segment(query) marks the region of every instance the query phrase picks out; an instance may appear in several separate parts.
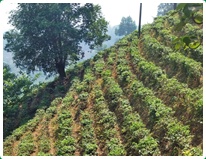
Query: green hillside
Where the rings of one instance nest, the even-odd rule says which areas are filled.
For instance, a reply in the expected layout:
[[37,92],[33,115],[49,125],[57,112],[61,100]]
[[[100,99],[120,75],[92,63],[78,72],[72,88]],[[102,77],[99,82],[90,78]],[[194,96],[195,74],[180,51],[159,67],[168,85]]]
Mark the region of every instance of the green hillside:
[[[50,83],[42,89],[37,92],[30,103],[28,109],[32,109],[39,108],[38,104],[45,104],[45,107],[37,110],[35,116],[25,124],[14,130],[12,134],[5,139],[4,143],[4,155],[9,156],[24,155],[28,156],[45,155],[96,155],[100,156],[105,155],[129,155],[134,156],[181,155],[187,156],[191,155],[202,156],[203,142],[203,47],[202,45],[195,49],[181,49],[175,50],[171,39],[188,34],[202,38],[203,34],[202,25],[195,24],[192,20],[187,23],[181,31],[174,31],[173,27],[180,21],[180,15],[174,11],[164,16],[156,18],[152,24],[143,25],[141,37],[139,40],[136,31],[120,40],[113,46],[105,50],[100,52],[93,58],[78,64],[67,71],[67,77],[62,85],[58,79]],[[45,100],[51,101],[50,106],[46,108]]]

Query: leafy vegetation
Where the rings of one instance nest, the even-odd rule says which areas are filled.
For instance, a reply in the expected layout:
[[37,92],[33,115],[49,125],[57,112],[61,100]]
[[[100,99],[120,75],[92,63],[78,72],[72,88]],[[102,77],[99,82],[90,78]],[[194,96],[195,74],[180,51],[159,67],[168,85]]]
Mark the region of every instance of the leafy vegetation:
[[121,21],[118,28],[116,29],[115,30],[115,34],[120,36],[125,35],[127,35],[134,31],[137,27],[135,23],[130,16],[126,17],[122,17]]
[[[202,156],[203,151],[203,90],[202,81],[203,69],[201,57],[203,55],[202,50],[202,45],[196,51],[180,49],[180,50],[175,49],[172,40],[195,27],[199,31],[194,31],[190,34],[201,37],[202,27],[188,20],[182,32],[173,31],[173,24],[181,15],[174,13],[177,11],[171,11],[166,15],[155,19],[154,23],[145,25],[140,40],[137,36],[137,30],[121,39],[113,46],[101,51],[91,59],[77,64],[72,68],[67,71],[67,77],[63,80],[57,79],[53,82],[43,85],[39,88],[31,89],[35,99],[40,101],[31,105],[36,109],[34,117],[13,131],[4,141],[4,155],[43,155],[61,155],[65,156],[69,155],[110,156],[188,156]],[[166,26],[171,29],[165,29]],[[197,53],[196,57],[193,55]]]
[[21,156],[26,156],[30,155],[33,151],[34,149],[34,145],[31,134],[29,134],[25,136],[22,140],[18,146],[18,155]]
[[73,155],[75,151],[75,139],[71,136],[71,132],[72,120],[70,112],[66,111],[63,112],[62,111],[60,116],[58,116],[58,119],[57,119],[60,124],[59,124],[57,132],[58,132],[56,147],[57,149],[57,155],[62,155],[60,156],[69,155]]
[[[201,25],[203,24],[203,14],[202,16],[203,9],[203,5],[200,3],[183,3],[178,5],[177,9],[182,15],[180,19],[180,21],[174,28],[174,30],[179,31],[181,31],[184,26],[189,22],[191,21],[196,24]],[[190,35],[192,34],[188,34],[180,38],[176,38],[175,41],[177,50],[178,49],[180,48],[180,45],[183,45],[184,49],[185,49],[189,48],[194,49],[198,48],[201,44],[203,40],[203,37],[196,36]]]
[[31,96],[32,92],[32,88],[36,88],[35,87],[33,84],[33,83],[35,80],[36,79],[32,79],[25,75],[24,74],[18,77],[13,73],[11,71],[9,66],[5,64],[4,63],[3,74],[3,92],[4,96],[3,101],[3,106],[4,126],[4,138],[9,134],[12,129],[12,128],[16,126],[16,122],[13,121],[15,121],[17,116],[19,116],[19,110],[24,109],[26,109],[26,105],[21,103],[26,103],[29,97]]
[[81,48],[80,43],[83,41],[92,48],[96,45],[101,45],[104,41],[109,39],[109,37],[106,33],[108,24],[101,14],[101,7],[98,5],[94,5],[90,3],[83,5],[79,3],[57,4],[18,4],[17,10],[11,12],[9,23],[13,25],[15,29],[5,33],[4,38],[8,41],[5,47],[6,51],[14,53],[14,61],[20,69],[25,69],[29,72],[34,72],[37,68],[41,71],[51,74],[58,73],[61,78],[66,77],[65,70],[66,66],[75,62],[83,57],[84,53]]

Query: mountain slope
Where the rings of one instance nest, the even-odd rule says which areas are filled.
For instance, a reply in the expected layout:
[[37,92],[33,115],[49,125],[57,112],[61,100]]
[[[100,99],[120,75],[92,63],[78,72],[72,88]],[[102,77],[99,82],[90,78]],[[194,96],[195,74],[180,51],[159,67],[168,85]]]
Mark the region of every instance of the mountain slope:
[[187,155],[202,155],[203,140],[202,120],[203,122],[203,89],[202,85],[203,59],[202,46],[195,50],[190,49],[186,50],[175,51],[172,47],[171,38],[177,37],[190,31],[196,36],[202,36],[202,26],[196,25],[192,23],[185,26],[183,32],[180,33],[172,31],[173,24],[178,18],[178,14],[168,15],[162,17],[158,17],[153,23],[144,26],[140,40],[138,40],[136,31],[120,40],[113,46],[97,54],[94,58],[78,64],[74,68],[67,71],[67,77],[64,84],[67,92],[64,97],[59,97],[52,101],[50,107],[45,110],[39,108],[34,118],[24,125],[13,131],[12,135],[8,136],[4,142],[4,155],[95,155]]

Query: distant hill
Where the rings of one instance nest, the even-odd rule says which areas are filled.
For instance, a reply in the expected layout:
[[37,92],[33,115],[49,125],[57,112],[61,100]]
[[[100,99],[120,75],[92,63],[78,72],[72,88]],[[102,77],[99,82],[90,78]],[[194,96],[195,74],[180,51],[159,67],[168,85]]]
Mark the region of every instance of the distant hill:
[[14,156],[19,155],[33,156],[40,155],[61,155],[65,156],[72,155],[96,155],[100,156],[104,155],[153,156],[175,156],[185,155],[202,156],[203,142],[203,48],[202,44],[198,49],[182,49],[178,51],[173,49],[172,39],[191,32],[194,36],[201,37],[203,32],[202,25],[198,25],[192,22],[188,23],[181,32],[173,31],[174,24],[178,22],[180,18],[179,14],[174,11],[164,16],[156,18],[152,24],[143,25],[141,39],[137,39],[137,30],[117,42],[113,46],[98,53],[92,58],[78,64],[67,70],[67,77],[63,84],[57,79],[40,89],[20,110],[23,114],[24,107],[27,111],[33,109],[36,113],[34,117],[23,125],[18,128],[9,136],[4,140],[4,155]]

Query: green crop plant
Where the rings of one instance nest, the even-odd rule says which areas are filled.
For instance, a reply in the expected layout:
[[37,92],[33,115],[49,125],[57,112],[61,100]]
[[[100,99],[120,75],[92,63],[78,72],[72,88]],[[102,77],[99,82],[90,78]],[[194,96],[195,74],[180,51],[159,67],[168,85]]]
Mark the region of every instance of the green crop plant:
[[21,156],[29,156],[34,150],[35,146],[33,142],[33,138],[31,134],[27,134],[22,140],[19,144],[18,147],[18,155]]

